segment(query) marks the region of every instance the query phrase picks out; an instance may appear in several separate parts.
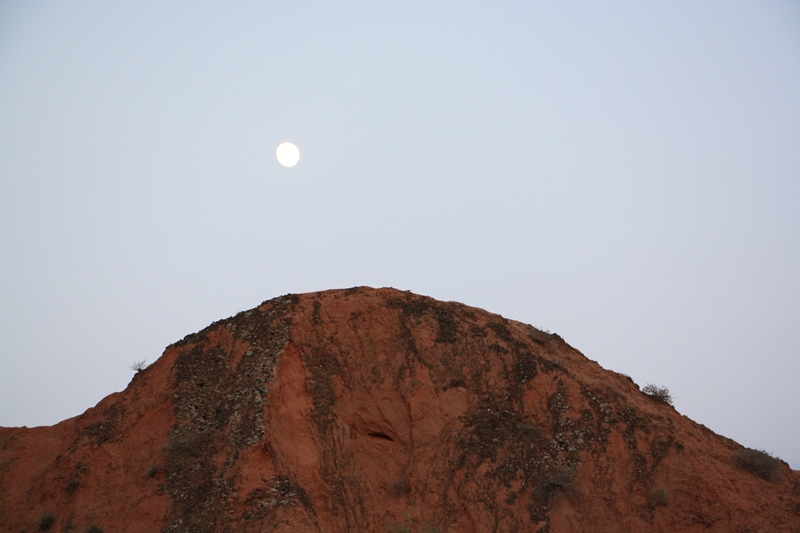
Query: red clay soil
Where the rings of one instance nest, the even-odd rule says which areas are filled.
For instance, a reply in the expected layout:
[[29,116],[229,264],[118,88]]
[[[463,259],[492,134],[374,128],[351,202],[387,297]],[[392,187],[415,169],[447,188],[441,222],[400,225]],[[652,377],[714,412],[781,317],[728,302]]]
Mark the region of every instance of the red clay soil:
[[49,530],[54,531],[157,532],[373,531],[378,532],[800,532],[800,474],[778,460],[746,449],[685,417],[642,391],[627,377],[601,368],[556,336],[482,310],[390,289],[357,288],[275,298],[171,345],[157,362],[136,375],[125,391],[113,394],[85,413],[51,427],[0,429],[0,532]]

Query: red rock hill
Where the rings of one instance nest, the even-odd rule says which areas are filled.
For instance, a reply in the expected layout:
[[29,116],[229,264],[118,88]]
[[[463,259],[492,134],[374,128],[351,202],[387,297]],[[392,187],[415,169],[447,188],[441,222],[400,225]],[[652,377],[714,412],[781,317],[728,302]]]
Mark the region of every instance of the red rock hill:
[[276,298],[211,326],[167,348],[160,360],[136,375],[125,391],[113,394],[82,415],[47,428],[0,428],[0,531],[50,531],[163,532],[369,531],[382,532],[800,532],[800,474],[781,461],[750,451],[677,413],[672,407],[641,392],[628,377],[603,369],[556,336],[478,309],[389,289],[358,288]]

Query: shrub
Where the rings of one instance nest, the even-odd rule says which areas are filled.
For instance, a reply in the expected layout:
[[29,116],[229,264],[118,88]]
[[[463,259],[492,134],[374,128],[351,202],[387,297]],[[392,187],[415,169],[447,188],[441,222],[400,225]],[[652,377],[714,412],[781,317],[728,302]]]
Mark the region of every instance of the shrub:
[[74,494],[81,485],[79,479],[72,479],[67,483],[66,488],[67,493],[71,496],[75,495]]
[[407,494],[411,492],[411,488],[409,483],[405,475],[403,475],[393,483],[393,489],[396,496],[402,496]]
[[742,448],[734,454],[733,460],[736,466],[753,474],[765,480],[770,481],[775,479],[781,461],[765,451],[761,450],[746,448]]
[[161,468],[159,466],[155,465],[150,465],[147,471],[147,477],[150,478],[154,477],[160,473],[161,472]]
[[651,490],[650,497],[650,502],[652,507],[666,506],[668,502],[668,498],[666,490],[662,488]]
[[50,530],[55,523],[56,517],[53,512],[46,512],[38,515],[37,518],[37,523],[39,531],[46,531]]
[[130,365],[130,369],[138,373],[145,369],[146,367],[146,360],[140,360],[142,361],[137,361]]
[[653,384],[648,384],[641,390],[646,394],[656,401],[666,404],[671,405],[673,404],[673,402],[670,391],[665,387],[659,387]]

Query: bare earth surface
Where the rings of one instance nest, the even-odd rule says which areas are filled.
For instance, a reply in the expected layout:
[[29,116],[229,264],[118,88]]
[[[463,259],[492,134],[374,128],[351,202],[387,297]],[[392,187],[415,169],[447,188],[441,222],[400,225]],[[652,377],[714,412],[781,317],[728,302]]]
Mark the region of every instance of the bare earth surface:
[[556,336],[482,310],[390,289],[359,288],[280,297],[215,324],[167,348],[160,360],[136,375],[125,391],[111,395],[83,414],[48,428],[0,428],[0,532],[38,531],[48,516],[55,519],[49,530],[85,532],[91,523],[108,532],[406,531],[411,532],[800,532],[800,474],[776,459],[751,471],[741,467],[742,447],[679,414],[670,406],[643,393],[628,377],[601,368]]

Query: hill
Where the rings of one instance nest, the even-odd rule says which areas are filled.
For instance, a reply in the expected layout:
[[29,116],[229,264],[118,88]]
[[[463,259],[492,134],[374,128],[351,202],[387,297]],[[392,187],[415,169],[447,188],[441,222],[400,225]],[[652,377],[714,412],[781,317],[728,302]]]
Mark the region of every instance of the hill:
[[81,415],[48,428],[0,428],[0,531],[155,532],[373,531],[384,532],[800,532],[800,473],[764,453],[748,450],[679,414],[656,390],[647,395],[628,377],[604,369],[554,335],[476,308],[394,290],[359,288],[279,297],[214,324],[168,347],[156,362],[137,374],[123,392],[112,394]]

